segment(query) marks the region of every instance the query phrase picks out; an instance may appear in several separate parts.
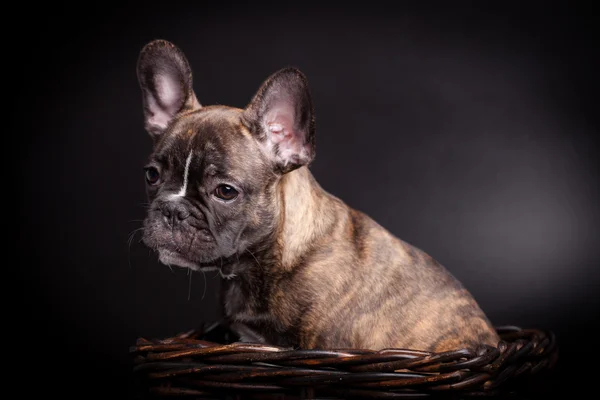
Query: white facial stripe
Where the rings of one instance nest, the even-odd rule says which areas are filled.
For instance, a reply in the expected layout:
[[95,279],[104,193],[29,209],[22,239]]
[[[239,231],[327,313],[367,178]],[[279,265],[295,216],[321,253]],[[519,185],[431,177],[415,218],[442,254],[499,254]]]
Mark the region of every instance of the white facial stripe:
[[186,160],[186,162],[183,180],[184,178],[183,184],[179,192],[170,196],[171,200],[172,199],[185,196],[187,188],[189,172],[189,168],[191,163],[192,157],[192,150],[190,150],[190,152]]

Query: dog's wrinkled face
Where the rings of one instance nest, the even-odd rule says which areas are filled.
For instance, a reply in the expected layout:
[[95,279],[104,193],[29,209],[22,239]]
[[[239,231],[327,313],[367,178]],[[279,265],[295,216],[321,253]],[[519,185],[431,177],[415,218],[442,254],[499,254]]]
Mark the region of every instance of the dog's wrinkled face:
[[178,120],[157,144],[146,168],[146,178],[149,197],[151,201],[149,212],[144,224],[144,241],[148,246],[157,250],[162,263],[194,268],[216,266],[220,260],[241,253],[250,245],[258,242],[271,231],[275,211],[271,205],[274,201],[273,184],[276,177],[270,162],[261,152],[255,139],[241,122],[241,110],[222,107],[204,107]]
[[145,169],[147,188],[150,205],[144,224],[144,243],[159,253],[159,260],[165,264],[190,268],[195,270],[217,268],[227,259],[240,254],[274,234],[278,216],[276,183],[281,175],[310,162],[314,156],[314,124],[311,101],[304,76],[298,70],[286,69],[274,74],[265,82],[249,105],[244,109],[221,106],[201,106],[192,89],[191,69],[181,51],[167,41],[153,41],[142,50],[138,64],[138,77],[142,91],[147,130],[154,140],[154,148]]

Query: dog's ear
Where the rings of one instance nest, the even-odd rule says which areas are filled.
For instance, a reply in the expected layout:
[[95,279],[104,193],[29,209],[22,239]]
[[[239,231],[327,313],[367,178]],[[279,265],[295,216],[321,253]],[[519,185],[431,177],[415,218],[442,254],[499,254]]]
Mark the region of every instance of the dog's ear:
[[258,139],[265,148],[278,170],[285,173],[311,162],[315,155],[315,124],[313,106],[306,77],[298,70],[294,68],[287,68],[274,73],[265,81],[244,111],[244,119],[249,129]]
[[153,138],[160,136],[177,114],[201,107],[193,91],[191,69],[185,56],[181,50],[170,42],[163,40],[156,40],[147,44],[140,52],[137,65],[137,74],[142,94],[146,129]]

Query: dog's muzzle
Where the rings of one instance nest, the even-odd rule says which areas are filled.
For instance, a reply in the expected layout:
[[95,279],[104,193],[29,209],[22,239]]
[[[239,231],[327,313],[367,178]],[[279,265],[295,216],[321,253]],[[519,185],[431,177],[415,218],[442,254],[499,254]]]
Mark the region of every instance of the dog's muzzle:
[[189,210],[179,200],[174,200],[163,203],[160,208],[163,215],[165,221],[169,226],[173,228],[186,219],[190,216]]

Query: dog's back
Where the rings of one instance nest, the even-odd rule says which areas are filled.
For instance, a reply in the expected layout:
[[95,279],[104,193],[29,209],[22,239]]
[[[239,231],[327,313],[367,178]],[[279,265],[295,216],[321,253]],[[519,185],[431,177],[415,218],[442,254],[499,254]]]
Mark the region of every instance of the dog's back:
[[[470,293],[445,268],[424,252],[397,238],[365,214],[350,208],[340,200],[322,190],[306,169],[292,172],[284,184],[289,186],[290,196],[295,198],[294,208],[298,211],[301,202],[311,211],[298,212],[298,218],[310,218],[314,219],[311,244],[298,250],[300,255],[276,283],[271,304],[277,316],[298,331],[299,346],[308,348],[321,347],[336,348],[346,347],[379,349],[389,347],[439,351],[475,346],[482,343],[496,346],[499,339],[491,324]],[[301,193],[307,181],[311,193]],[[296,231],[290,234],[295,238],[302,234]]]

